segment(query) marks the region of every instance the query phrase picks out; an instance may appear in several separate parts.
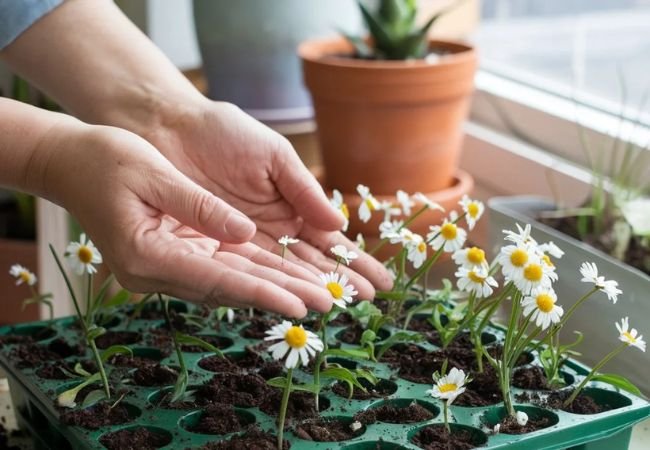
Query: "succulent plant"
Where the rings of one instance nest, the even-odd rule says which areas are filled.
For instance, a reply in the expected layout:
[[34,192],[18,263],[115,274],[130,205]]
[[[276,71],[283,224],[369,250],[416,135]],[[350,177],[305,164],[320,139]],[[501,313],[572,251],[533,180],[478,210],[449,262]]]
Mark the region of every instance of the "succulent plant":
[[433,16],[421,27],[416,26],[417,0],[380,0],[375,11],[370,11],[363,1],[359,0],[359,6],[364,20],[372,38],[371,44],[361,37],[342,33],[354,47],[358,58],[373,59],[401,60],[422,58],[426,56],[428,50],[427,39],[428,31],[439,18],[458,5],[462,0],[457,1],[449,7],[440,11]]

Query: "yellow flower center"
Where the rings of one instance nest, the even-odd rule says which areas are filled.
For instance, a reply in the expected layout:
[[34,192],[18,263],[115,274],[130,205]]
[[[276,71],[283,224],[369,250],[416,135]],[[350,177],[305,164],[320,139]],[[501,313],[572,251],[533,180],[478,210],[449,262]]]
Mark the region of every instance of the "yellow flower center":
[[327,283],[326,287],[334,298],[338,300],[342,298],[343,294],[343,288],[339,283],[335,282],[331,282]]
[[417,249],[420,253],[424,253],[426,250],[426,243],[424,242],[420,242],[417,247]]
[[350,215],[349,210],[347,204],[343,203],[340,207],[340,210],[345,218],[349,220]]
[[541,294],[537,296],[536,301],[539,310],[545,313],[549,313],[553,309],[554,305],[554,299],[550,295],[546,294]]
[[526,266],[524,270],[524,276],[527,280],[535,282],[541,281],[543,275],[543,271],[542,267],[538,264],[531,264]]
[[366,198],[365,201],[365,203],[369,210],[372,211],[375,209],[374,204],[370,198]]
[[485,277],[482,277],[478,275],[473,271],[470,271],[468,274],[468,278],[473,282],[481,284],[485,282]]
[[526,251],[522,249],[516,249],[511,253],[510,258],[510,260],[513,265],[517,267],[522,267],[527,263],[528,259],[528,255]]
[[79,259],[82,263],[87,264],[91,263],[93,257],[93,253],[91,249],[89,247],[85,246],[81,246],[78,250],[77,254]]
[[628,332],[626,331],[622,333],[623,336],[627,338],[627,340],[631,343],[636,343],[637,340]]
[[477,247],[471,247],[467,252],[467,259],[473,264],[477,265],[482,264],[485,260],[485,252],[481,249]]
[[544,254],[542,257],[543,262],[548,266],[551,267],[555,266],[554,265],[551,259],[548,255]]
[[456,391],[458,387],[457,386],[455,383],[446,383],[438,387],[441,393],[444,393]]
[[445,223],[441,228],[440,232],[444,239],[447,240],[452,240],[456,238],[457,234],[457,226],[453,223]]
[[29,272],[25,271],[21,271],[19,274],[19,278],[25,283],[29,283],[31,279]]
[[302,327],[296,326],[292,326],[286,333],[284,337],[285,340],[288,345],[293,348],[300,348],[304,347],[307,341],[307,335],[305,331]]
[[476,218],[478,215],[479,211],[479,207],[477,203],[476,202],[472,202],[468,204],[467,210],[468,214],[473,218]]

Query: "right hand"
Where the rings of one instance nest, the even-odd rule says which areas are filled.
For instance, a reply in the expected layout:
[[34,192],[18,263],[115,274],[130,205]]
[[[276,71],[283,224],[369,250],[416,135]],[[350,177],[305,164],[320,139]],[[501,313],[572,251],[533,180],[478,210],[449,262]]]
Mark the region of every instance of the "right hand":
[[43,190],[49,198],[65,207],[78,221],[101,251],[105,261],[120,283],[128,289],[137,292],[160,292],[196,302],[245,308],[254,307],[293,317],[304,317],[308,308],[324,312],[332,307],[331,297],[313,272],[249,242],[256,231],[255,224],[240,212],[192,181],[180,172],[149,143],[136,135],[118,128],[85,125],[75,121],[58,127],[53,137],[40,145],[36,154],[38,171],[42,174]]

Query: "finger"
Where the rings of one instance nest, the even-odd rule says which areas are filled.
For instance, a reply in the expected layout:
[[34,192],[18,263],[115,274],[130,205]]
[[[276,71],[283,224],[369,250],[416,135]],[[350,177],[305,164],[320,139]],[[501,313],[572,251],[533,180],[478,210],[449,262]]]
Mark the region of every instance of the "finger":
[[393,287],[393,282],[388,271],[381,263],[371,256],[357,248],[358,247],[341,233],[337,232],[324,232],[313,227],[306,223],[301,233],[301,237],[318,249],[325,255],[331,255],[330,249],[336,245],[340,244],[345,246],[349,250],[353,249],[359,255],[357,259],[353,260],[351,264],[351,268],[366,279],[379,290],[389,290]]
[[175,218],[183,224],[199,232],[224,242],[239,243],[246,242],[252,238],[256,229],[255,224],[242,213],[208,191],[199,186],[183,175],[179,173],[162,177],[154,183],[149,183],[154,194],[144,199],[163,212]]
[[[312,272],[306,268],[302,267],[293,261],[301,261],[293,255],[290,261],[288,257],[289,250],[285,251],[284,258],[279,255],[266,250],[253,243],[246,243],[242,244],[222,244],[221,251],[237,254],[259,265],[265,266],[282,272],[292,277],[299,278],[321,287],[322,283],[317,273]],[[279,248],[277,241],[275,246]]]
[[332,207],[322,188],[315,178],[307,169],[297,155],[293,147],[279,153],[281,160],[277,163],[278,168],[271,176],[279,191],[293,207],[298,215],[303,217],[309,223],[323,230],[334,231],[341,229],[345,220],[341,213]]

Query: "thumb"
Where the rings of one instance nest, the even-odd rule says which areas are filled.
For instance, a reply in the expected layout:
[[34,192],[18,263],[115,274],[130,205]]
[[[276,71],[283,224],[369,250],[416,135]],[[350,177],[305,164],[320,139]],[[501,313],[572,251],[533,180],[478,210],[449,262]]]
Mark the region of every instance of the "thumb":
[[183,224],[205,235],[224,242],[233,243],[241,243],[249,241],[255,234],[256,226],[248,217],[241,212],[184,176],[180,174],[175,178],[171,177],[163,178],[162,182],[154,184],[156,204],[151,204],[162,212],[173,217]]

